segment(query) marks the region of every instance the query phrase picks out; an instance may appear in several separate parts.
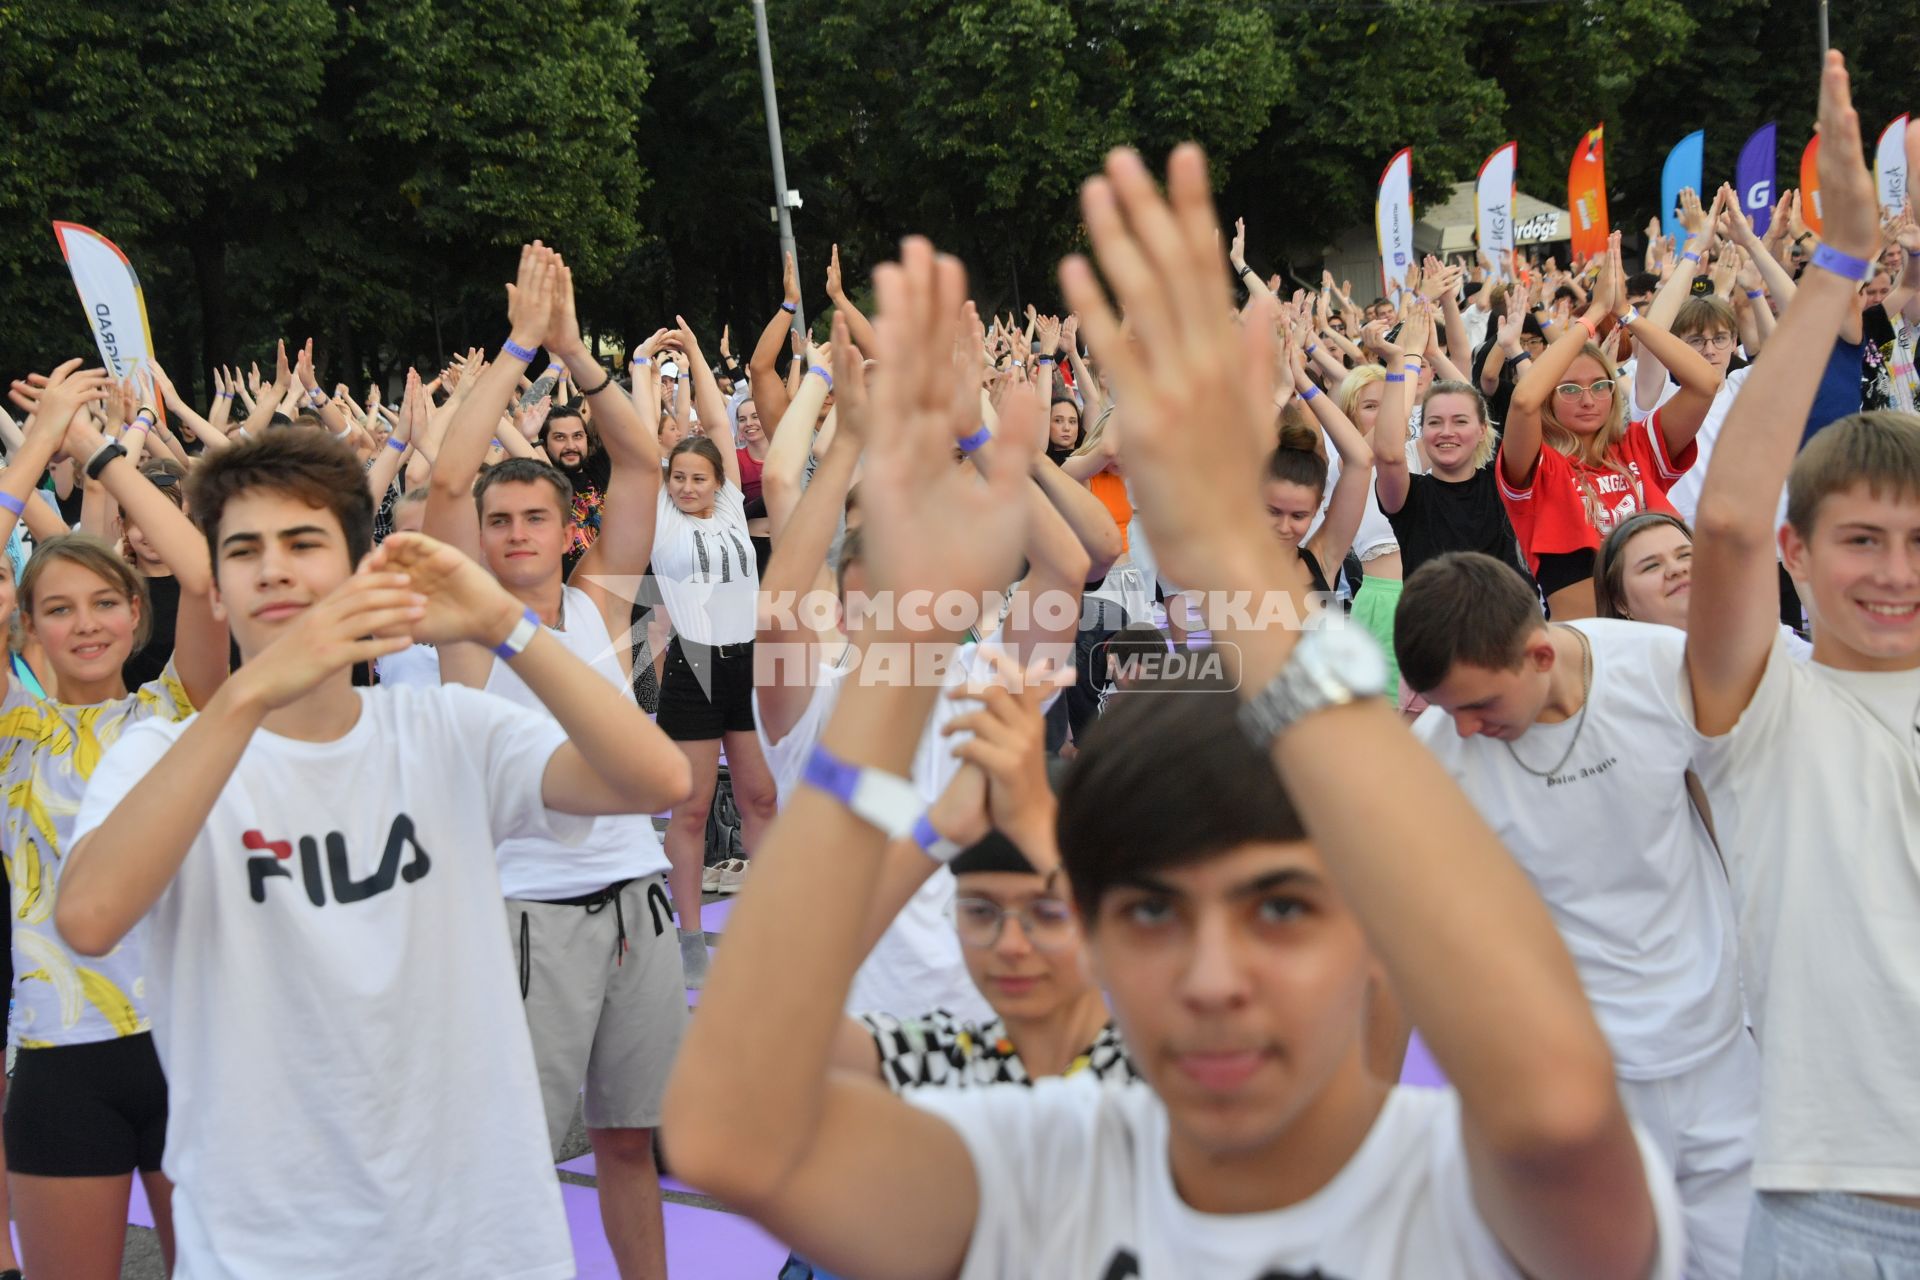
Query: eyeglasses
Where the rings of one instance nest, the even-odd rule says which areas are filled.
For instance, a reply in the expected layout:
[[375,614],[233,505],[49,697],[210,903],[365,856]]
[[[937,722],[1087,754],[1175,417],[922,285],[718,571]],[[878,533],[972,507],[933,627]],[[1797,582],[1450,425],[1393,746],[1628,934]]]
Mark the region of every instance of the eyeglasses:
[[1555,389],[1558,396],[1563,399],[1570,400],[1586,397],[1596,399],[1611,398],[1616,383],[1611,379],[1600,379],[1586,386],[1571,382],[1559,384]]
[[1038,897],[1018,908],[1007,908],[990,899],[960,896],[954,902],[950,911],[961,943],[968,948],[984,950],[997,945],[1009,916],[1017,919],[1028,942],[1039,951],[1056,952],[1068,949],[1076,943],[1076,931],[1070,906],[1060,898]]
[[1710,336],[1701,334],[1690,335],[1682,340],[1695,352],[1703,352],[1709,348],[1718,351],[1730,349],[1736,343],[1733,334],[1722,332]]

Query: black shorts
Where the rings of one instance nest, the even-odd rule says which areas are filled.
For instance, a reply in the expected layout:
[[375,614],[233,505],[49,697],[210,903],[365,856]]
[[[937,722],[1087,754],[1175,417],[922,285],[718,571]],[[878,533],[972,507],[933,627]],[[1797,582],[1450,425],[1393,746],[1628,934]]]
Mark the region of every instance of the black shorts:
[[47,1177],[112,1177],[133,1171],[154,1172],[161,1167],[168,1113],[167,1086],[151,1035],[144,1033],[108,1041],[19,1051],[5,1106],[4,1135],[8,1166],[13,1173]]
[[720,739],[726,733],[755,731],[752,703],[754,662],[752,641],[717,647],[684,642],[678,635],[669,644],[659,698],[658,725],[669,738],[678,741],[706,741]]

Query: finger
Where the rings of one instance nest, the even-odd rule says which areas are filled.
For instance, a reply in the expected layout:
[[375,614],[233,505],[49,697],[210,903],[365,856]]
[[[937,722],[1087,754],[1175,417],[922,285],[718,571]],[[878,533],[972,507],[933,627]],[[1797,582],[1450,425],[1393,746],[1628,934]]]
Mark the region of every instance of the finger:
[[1090,181],[1083,190],[1083,208],[1095,254],[1124,311],[1137,325],[1150,354],[1179,342],[1182,314],[1187,310],[1175,296],[1174,278],[1182,274],[1185,260],[1177,224],[1137,153],[1119,148],[1108,156],[1105,181]]
[[953,747],[953,756],[960,761],[973,764],[987,773],[996,780],[1017,776],[1021,770],[1022,758],[1020,753],[977,736]]

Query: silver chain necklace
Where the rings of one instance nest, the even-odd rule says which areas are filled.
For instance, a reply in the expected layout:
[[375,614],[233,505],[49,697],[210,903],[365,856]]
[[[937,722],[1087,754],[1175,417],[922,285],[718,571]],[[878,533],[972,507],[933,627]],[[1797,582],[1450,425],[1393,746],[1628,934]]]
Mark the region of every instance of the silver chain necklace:
[[1550,770],[1543,772],[1534,769],[1519,757],[1511,742],[1503,743],[1516,764],[1532,776],[1549,780],[1558,775],[1567,763],[1578,743],[1591,702],[1592,672],[1592,651],[1589,639],[1578,628],[1565,627],[1579,639],[1583,653],[1583,671],[1582,704],[1577,716],[1574,734],[1561,758]]

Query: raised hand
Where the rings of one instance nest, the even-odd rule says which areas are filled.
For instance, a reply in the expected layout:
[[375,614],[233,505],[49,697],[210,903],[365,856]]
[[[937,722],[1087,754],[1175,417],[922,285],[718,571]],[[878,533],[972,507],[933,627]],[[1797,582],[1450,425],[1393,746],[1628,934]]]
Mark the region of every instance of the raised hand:
[[587,351],[577,317],[574,283],[570,267],[558,253],[553,254],[552,307],[544,342],[551,357],[563,360],[587,355]]
[[1123,430],[1122,457],[1149,522],[1154,547],[1170,578],[1203,589],[1272,582],[1271,552],[1258,485],[1271,446],[1274,338],[1270,300],[1260,299],[1239,329],[1230,319],[1231,287],[1214,242],[1217,228],[1203,153],[1191,144],[1175,150],[1168,166],[1168,198],[1162,198],[1140,157],[1123,149],[1110,154],[1104,173],[1083,188],[1082,206],[1096,255],[1139,343],[1129,342],[1089,263],[1076,255],[1061,265],[1061,283],[1115,381]]
[[1054,355],[1059,348],[1062,325],[1057,317],[1041,316],[1036,319],[1036,332],[1033,350],[1037,356]]
[[1229,260],[1236,272],[1244,270],[1246,266],[1245,252],[1246,236],[1244,218],[1237,218],[1235,222],[1235,233],[1232,239],[1229,251]]
[[[404,573],[382,572],[383,544],[341,585],[296,617],[265,649],[250,658],[231,678],[256,705],[271,711],[295,701],[332,676],[355,665],[403,651],[414,642],[411,632],[426,616],[426,603]],[[393,534],[388,540],[420,537],[416,534]]]
[[[543,344],[552,325],[554,309],[556,255],[539,241],[523,247],[515,282],[506,286],[511,340],[517,345],[530,348]],[[466,370],[476,376],[472,380],[477,381],[477,370]]]
[[49,374],[32,374],[11,384],[9,396],[13,403],[33,416],[27,430],[28,441],[38,441],[47,446],[49,453],[57,452],[70,424],[82,406],[109,393],[114,383],[103,368],[81,369],[82,359],[74,358],[58,366]]
[[519,411],[517,425],[522,435],[530,442],[537,439],[552,406],[552,398],[550,394],[543,396],[537,401]]
[[784,255],[783,280],[782,279],[784,301],[797,305],[800,300],[799,280],[793,256],[790,252]]
[[865,361],[851,340],[845,317],[836,311],[832,325],[830,342],[836,426],[835,440],[844,440],[856,447],[864,446],[870,427]]
[[1527,312],[1526,299],[1522,291],[1515,289],[1508,292],[1503,313],[1498,317],[1496,325],[1496,340],[1500,349],[1509,360],[1517,358],[1523,353],[1520,340],[1524,329],[1524,322]]
[[1821,82],[1819,121],[1821,141],[1818,157],[1824,241],[1834,249],[1856,258],[1871,258],[1879,249],[1879,217],[1875,181],[1864,163],[1858,116],[1851,99],[1850,80],[1842,54],[1829,50]]
[[1679,219],[1690,239],[1700,237],[1709,233],[1711,224],[1707,212],[1702,208],[1697,191],[1690,187],[1683,187],[1679,194],[1680,207]]
[[[866,511],[868,570],[877,588],[901,595],[909,591],[958,592],[972,598],[1005,588],[1018,574],[1026,535],[1024,487],[1029,483],[1025,466],[983,469],[954,465],[956,446],[980,427],[979,389],[982,369],[977,343],[967,341],[966,273],[957,260],[936,254],[928,241],[914,236],[903,244],[902,261],[875,270],[880,375],[869,392],[874,420],[888,427],[868,442],[862,504]],[[999,426],[999,442],[1015,457],[1027,457],[1044,425],[1033,395],[1017,388],[1008,393]]]
[[730,325],[723,325],[723,330],[719,344],[719,352],[724,360],[731,360],[732,354],[730,347]]
[[310,337],[301,348],[296,359],[295,375],[304,391],[311,392],[318,389],[318,385],[313,356],[314,340]]
[[826,278],[826,294],[831,301],[838,303],[844,299],[841,270],[837,243],[832,245]]
[[[984,647],[979,652],[989,665],[988,679],[951,692],[950,698],[980,703],[978,709],[960,714],[942,727],[943,736],[971,735],[952,750],[955,757],[979,769],[986,778],[986,814],[992,825],[1032,857],[1034,849],[1052,850],[1056,804],[1047,776],[1044,717],[1040,706],[1051,691],[1072,682],[1073,670],[1058,671],[1040,658],[1025,672],[1006,654]],[[1035,865],[1043,874],[1053,867]]]
[[522,606],[479,563],[452,546],[415,532],[390,534],[369,556],[365,566],[374,573],[401,575],[421,604],[410,623],[411,640],[435,645],[469,642],[493,646],[504,640],[523,614]]

